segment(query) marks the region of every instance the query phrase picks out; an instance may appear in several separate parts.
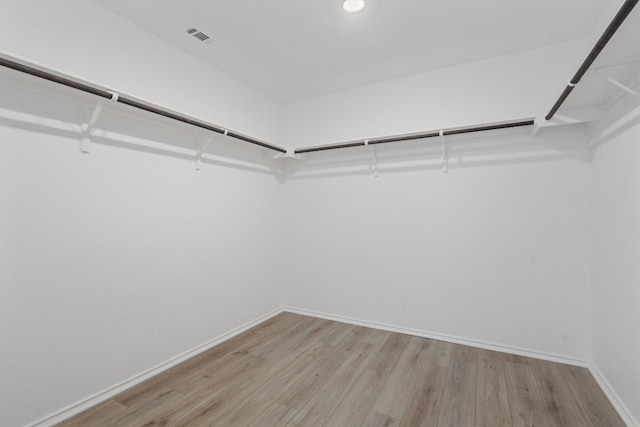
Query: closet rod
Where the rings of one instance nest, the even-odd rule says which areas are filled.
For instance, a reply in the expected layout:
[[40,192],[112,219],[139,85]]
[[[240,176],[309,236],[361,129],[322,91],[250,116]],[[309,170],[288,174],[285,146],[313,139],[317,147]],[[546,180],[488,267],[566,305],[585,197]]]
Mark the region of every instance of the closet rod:
[[50,81],[104,98],[111,99],[117,102],[161,116],[227,136],[282,153],[286,153],[286,149],[234,132],[194,119],[175,113],[165,110],[161,108],[137,101],[122,95],[118,91],[118,96],[114,99],[114,92],[109,91],[86,84],[23,64],[0,57],[0,66],[8,68]]
[[[352,147],[380,144],[386,143],[438,137],[440,137],[440,131],[430,131],[423,133],[397,136],[346,143],[305,148],[295,149],[295,154],[299,154]],[[534,125],[534,120],[532,119],[499,124],[453,129],[443,131],[443,136],[453,135],[493,130],[527,126]]]
[[638,2],[638,0],[626,0],[611,22],[607,27],[586,58],[574,76],[570,81],[554,105],[545,117],[546,120],[550,120],[555,114],[584,75],[611,38],[623,23],[631,11]]

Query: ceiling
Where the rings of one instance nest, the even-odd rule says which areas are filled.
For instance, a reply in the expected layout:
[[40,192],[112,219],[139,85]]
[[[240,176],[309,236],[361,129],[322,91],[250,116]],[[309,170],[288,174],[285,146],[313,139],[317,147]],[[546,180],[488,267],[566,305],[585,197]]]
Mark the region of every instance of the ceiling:
[[[608,4],[609,0],[469,0],[447,1],[409,0],[367,0],[366,9],[355,15],[343,11],[339,0],[97,0],[100,4],[171,44],[203,60],[275,100],[286,102],[407,75],[571,40],[588,36]],[[186,28],[194,24],[216,40],[213,44],[204,44],[186,33]]]

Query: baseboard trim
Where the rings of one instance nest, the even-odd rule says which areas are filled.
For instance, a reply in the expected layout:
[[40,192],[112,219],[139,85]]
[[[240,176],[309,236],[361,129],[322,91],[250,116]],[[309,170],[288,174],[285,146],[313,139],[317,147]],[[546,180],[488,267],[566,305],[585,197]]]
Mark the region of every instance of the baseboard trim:
[[61,422],[83,411],[104,401],[129,388],[180,363],[229,339],[283,312],[283,308],[278,308],[230,331],[204,343],[178,355],[149,369],[84,399],[59,410],[32,423],[25,427],[49,427]]
[[640,424],[630,412],[614,390],[614,389],[608,381],[606,377],[594,362],[589,364],[588,369],[604,393],[628,427],[640,427]]
[[456,336],[425,331],[402,327],[338,315],[286,306],[283,311],[305,315],[346,323],[378,329],[454,343],[479,348],[496,351],[528,357],[582,367],[589,367],[589,361],[584,359],[576,358],[537,351],[483,341],[465,338]]

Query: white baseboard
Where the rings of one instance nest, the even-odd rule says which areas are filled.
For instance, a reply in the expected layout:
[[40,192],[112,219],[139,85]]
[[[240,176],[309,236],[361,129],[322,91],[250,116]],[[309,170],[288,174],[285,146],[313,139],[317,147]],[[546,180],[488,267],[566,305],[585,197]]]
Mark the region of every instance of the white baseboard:
[[327,319],[330,320],[394,332],[438,340],[506,353],[566,364],[574,366],[585,367],[589,366],[588,360],[542,352],[483,341],[442,334],[418,330],[359,319],[292,307],[284,307],[283,311]]
[[616,393],[611,385],[595,363],[589,363],[588,369],[600,387],[625,423],[629,427],[640,427],[640,423],[636,420]]
[[134,376],[82,400],[66,407],[27,425],[27,427],[49,427],[61,422],[83,411],[108,399],[125,390],[186,360],[223,342],[237,335],[270,318],[283,312],[283,309],[276,309],[247,323],[211,340],[174,357],[151,368]]

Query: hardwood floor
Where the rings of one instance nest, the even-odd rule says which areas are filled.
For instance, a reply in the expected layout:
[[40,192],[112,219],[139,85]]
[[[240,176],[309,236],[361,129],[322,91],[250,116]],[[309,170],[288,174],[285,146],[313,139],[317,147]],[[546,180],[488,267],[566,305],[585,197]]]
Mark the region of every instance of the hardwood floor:
[[283,313],[126,391],[60,424],[65,427],[86,426],[249,426],[253,427],[284,426],[412,426],[496,427],[503,426],[576,426],[613,427],[625,425],[586,369],[443,342],[288,313]]

